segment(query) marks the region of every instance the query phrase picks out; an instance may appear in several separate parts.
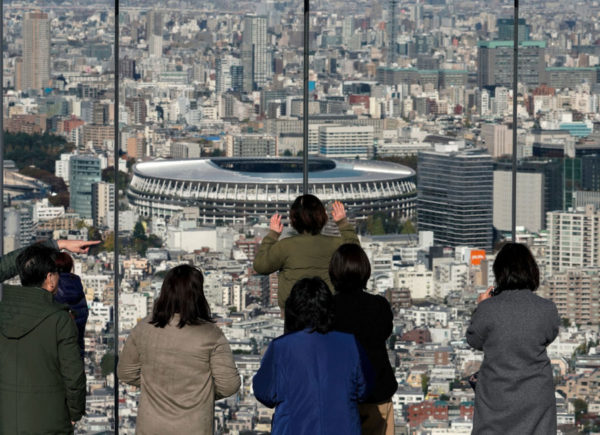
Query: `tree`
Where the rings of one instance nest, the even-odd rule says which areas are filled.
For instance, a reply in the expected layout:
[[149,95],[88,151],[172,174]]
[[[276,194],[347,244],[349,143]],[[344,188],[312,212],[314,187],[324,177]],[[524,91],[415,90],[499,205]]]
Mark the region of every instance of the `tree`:
[[[129,182],[129,176],[126,172],[119,171],[118,176],[118,181],[117,186],[118,190],[124,191],[127,189]],[[115,179],[114,172],[114,167],[108,167],[102,171],[102,181],[113,184]]]
[[68,143],[63,137],[54,135],[48,133],[40,134],[14,133],[4,132],[5,144],[5,159],[14,161],[17,168],[22,169],[28,166],[34,166],[49,173],[54,173],[55,161],[58,160],[61,153],[70,152],[74,148],[73,144]]
[[573,400],[573,405],[575,413],[575,418],[577,423],[581,419],[582,415],[586,414],[588,409],[588,405],[586,401],[582,399],[577,398]]
[[402,227],[401,234],[414,234],[417,232],[415,227],[411,220],[409,218],[403,225]]
[[101,360],[100,364],[102,376],[104,376],[105,377],[114,372],[114,362],[115,357],[113,353],[111,352],[106,352],[108,353],[104,354]]
[[564,317],[562,318],[561,319],[561,325],[565,328],[567,328],[571,326],[570,318]]
[[421,377],[421,384],[422,390],[424,395],[427,395],[428,391],[429,381],[430,379],[428,375],[426,374],[422,374]]

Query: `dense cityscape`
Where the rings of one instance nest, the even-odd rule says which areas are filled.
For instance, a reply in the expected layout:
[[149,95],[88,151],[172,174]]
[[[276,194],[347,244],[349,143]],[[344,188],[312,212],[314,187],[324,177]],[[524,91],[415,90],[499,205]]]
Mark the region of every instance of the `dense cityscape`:
[[[310,190],[330,208],[333,200],[343,201],[373,267],[367,290],[386,297],[395,313],[388,353],[399,387],[393,398],[396,434],[471,434],[475,395],[467,380],[480,366],[484,354],[469,347],[464,337],[479,294],[495,284],[492,266],[499,243],[511,237],[511,209],[513,128],[517,138],[516,240],[529,246],[540,268],[540,295],[555,302],[562,320],[559,336],[548,348],[554,375],[559,434],[600,432],[600,2],[522,1],[518,26],[519,52],[517,96],[512,91],[513,1],[431,0],[319,1],[311,2],[308,137]],[[251,381],[270,342],[284,332],[277,300],[277,275],[258,275],[252,264],[273,212],[284,214],[284,236],[291,233],[286,217],[291,203],[302,192],[303,106],[303,21],[300,1],[121,1],[119,13],[119,107],[115,107],[114,14],[112,2],[34,0],[4,2],[3,102],[5,139],[4,194],[4,249],[6,253],[44,238],[103,240],[90,255],[77,255],[74,272],[82,278],[90,313],[86,329],[87,415],[75,426],[78,435],[135,432],[140,388],[114,383],[114,246],[119,246],[119,347],[123,345],[133,327],[150,313],[167,270],[181,263],[197,265],[204,273],[204,291],[215,319],[229,341],[243,382],[238,393],[215,404],[215,434],[269,434],[273,412],[254,398]],[[114,388],[119,388],[119,420],[114,419]],[[517,99],[518,126],[512,124],[512,106]],[[336,234],[336,226],[329,223],[323,231]],[[115,144],[115,119],[118,123],[118,150]],[[115,212],[118,216],[118,235],[114,230]]]

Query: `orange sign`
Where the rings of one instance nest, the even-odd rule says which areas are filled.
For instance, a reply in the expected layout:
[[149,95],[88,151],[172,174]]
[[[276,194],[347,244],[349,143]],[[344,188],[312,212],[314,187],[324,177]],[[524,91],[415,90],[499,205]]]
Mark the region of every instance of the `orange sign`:
[[472,250],[470,256],[471,254],[471,265],[480,265],[481,261],[486,259],[486,254],[485,250]]

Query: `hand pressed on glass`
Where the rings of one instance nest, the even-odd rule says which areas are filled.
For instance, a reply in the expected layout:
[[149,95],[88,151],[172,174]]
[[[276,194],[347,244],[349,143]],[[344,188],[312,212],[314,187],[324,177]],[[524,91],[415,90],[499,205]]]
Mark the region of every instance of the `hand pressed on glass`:
[[281,222],[281,217],[282,216],[277,213],[276,213],[271,217],[270,222],[270,224],[269,229],[273,231],[280,234],[283,230],[283,225]]
[[338,222],[346,218],[346,212],[343,204],[339,201],[335,201],[332,206],[332,216],[334,220],[334,222]]

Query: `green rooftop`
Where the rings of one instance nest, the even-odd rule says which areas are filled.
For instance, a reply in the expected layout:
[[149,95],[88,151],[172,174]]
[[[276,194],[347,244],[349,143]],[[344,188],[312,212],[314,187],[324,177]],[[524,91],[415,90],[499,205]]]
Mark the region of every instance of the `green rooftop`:
[[[479,41],[478,44],[479,47],[484,47],[494,49],[492,48],[507,47],[513,47],[514,42],[512,40],[504,41],[493,40],[491,41]],[[530,41],[523,41],[519,42],[519,47],[535,47],[546,48],[546,42],[544,41],[528,40]]]

